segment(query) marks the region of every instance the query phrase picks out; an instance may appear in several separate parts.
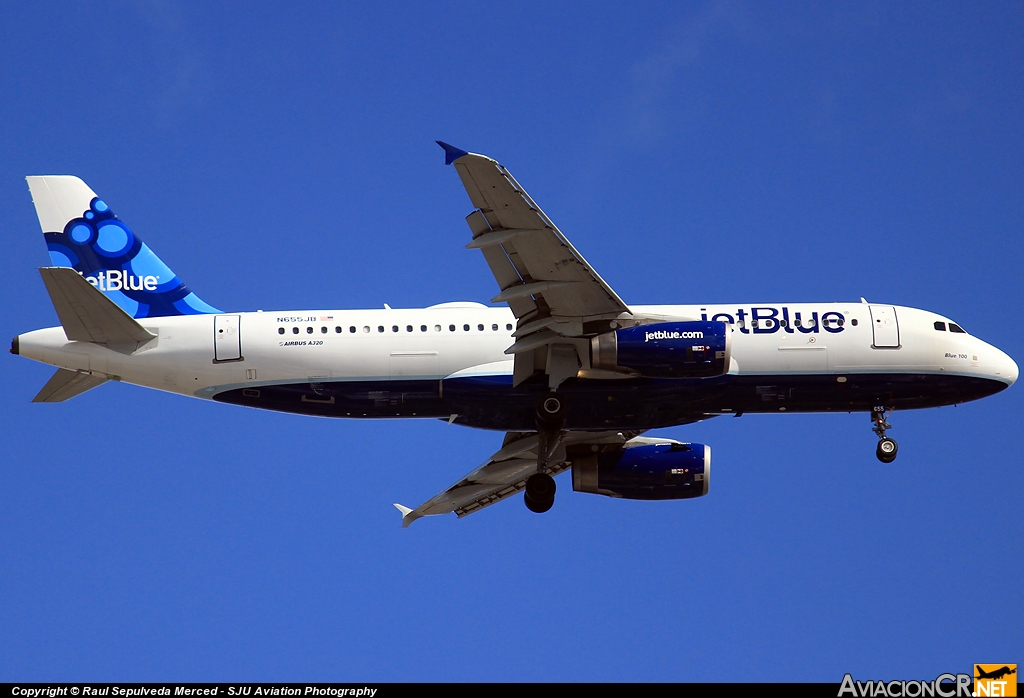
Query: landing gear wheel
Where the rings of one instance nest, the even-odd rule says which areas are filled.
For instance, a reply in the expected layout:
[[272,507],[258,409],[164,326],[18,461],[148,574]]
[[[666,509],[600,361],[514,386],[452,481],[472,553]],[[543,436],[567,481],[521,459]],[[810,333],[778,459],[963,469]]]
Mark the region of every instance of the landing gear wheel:
[[564,426],[565,420],[566,404],[563,396],[556,392],[549,392],[543,396],[537,405],[536,414],[536,418],[538,426],[542,431],[559,431]]
[[553,506],[556,488],[555,482],[551,476],[544,473],[538,473],[533,475],[527,480],[524,501],[528,509],[536,513],[543,513],[549,510]]
[[553,499],[545,502],[538,503],[531,499],[528,496],[524,498],[524,502],[529,510],[535,513],[544,513],[551,509],[553,505]]
[[894,461],[897,455],[898,449],[897,441],[887,437],[880,440],[877,447],[876,455],[879,460],[884,463],[890,463]]

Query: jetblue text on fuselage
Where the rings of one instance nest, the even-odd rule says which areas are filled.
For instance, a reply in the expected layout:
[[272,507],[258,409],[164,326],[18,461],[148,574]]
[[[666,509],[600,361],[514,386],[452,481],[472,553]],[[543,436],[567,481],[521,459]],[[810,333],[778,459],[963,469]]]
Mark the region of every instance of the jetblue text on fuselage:
[[763,306],[753,306],[748,309],[742,308],[737,309],[735,317],[728,313],[716,313],[709,318],[707,312],[702,312],[701,319],[705,321],[724,322],[733,325],[738,323],[740,332],[744,334],[770,334],[782,330],[788,333],[800,332],[806,334],[816,334],[822,329],[831,333],[839,333],[845,329],[845,317],[841,312],[829,311],[820,315],[815,311],[810,313],[808,317],[803,317],[800,311],[793,313],[785,305],[780,308]]

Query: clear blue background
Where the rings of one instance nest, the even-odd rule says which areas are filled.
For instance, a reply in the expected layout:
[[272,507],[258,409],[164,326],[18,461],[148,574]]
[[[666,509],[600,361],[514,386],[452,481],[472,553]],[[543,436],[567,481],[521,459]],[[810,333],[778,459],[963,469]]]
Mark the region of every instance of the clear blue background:
[[[497,287],[478,252],[464,250],[469,201],[434,138],[500,159],[625,301],[635,303],[827,301],[859,299],[934,309],[1020,360],[1024,203],[1024,10],[1019,3],[276,3],[42,3],[6,1],[0,8],[0,217],[3,223],[0,336],[57,324],[36,268],[49,263],[23,176],[67,173],[82,176],[205,301],[229,310],[407,306],[491,298]],[[0,680],[812,680],[926,678],[981,662],[1024,662],[1021,385],[975,404],[893,415],[900,459],[882,466],[866,414],[726,417],[657,433],[713,445],[715,465],[711,493],[696,501],[642,503],[572,493],[565,478],[554,510],[539,517],[512,500],[467,518],[431,518],[403,531],[391,501],[417,505],[474,468],[499,446],[501,435],[430,421],[333,421],[258,412],[111,383],[62,405],[29,404],[54,369],[5,354],[0,387]]]

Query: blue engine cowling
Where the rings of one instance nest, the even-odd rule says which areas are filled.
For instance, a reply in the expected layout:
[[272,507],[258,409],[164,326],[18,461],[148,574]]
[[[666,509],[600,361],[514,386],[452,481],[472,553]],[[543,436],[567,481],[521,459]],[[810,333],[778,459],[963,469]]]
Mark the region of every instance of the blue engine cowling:
[[644,376],[674,378],[711,377],[725,374],[729,369],[731,349],[731,330],[724,322],[686,321],[642,325],[606,333],[591,339],[591,364],[593,368],[616,371],[630,370]]
[[683,444],[678,442],[640,445],[582,456],[573,460],[573,490],[628,499],[649,500],[682,499],[702,496],[708,493],[711,462],[711,447],[701,444]]

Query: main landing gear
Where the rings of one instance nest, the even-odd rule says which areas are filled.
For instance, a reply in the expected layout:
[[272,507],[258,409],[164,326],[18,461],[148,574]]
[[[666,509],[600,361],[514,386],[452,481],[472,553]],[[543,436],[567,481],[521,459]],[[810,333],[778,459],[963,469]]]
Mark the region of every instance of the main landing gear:
[[536,473],[527,480],[524,502],[529,510],[538,513],[543,513],[549,510],[553,506],[556,488],[555,480],[546,473]]
[[876,451],[876,455],[879,460],[884,463],[892,463],[896,458],[898,450],[898,445],[896,441],[886,436],[886,430],[893,427],[887,421],[888,416],[892,413],[892,409],[888,409],[879,406],[874,408],[871,414],[871,418],[873,425],[872,431],[879,437],[879,441]]
[[536,408],[536,421],[539,439],[537,458],[537,472],[527,480],[524,501],[528,509],[536,513],[544,513],[553,506],[556,489],[555,481],[548,472],[548,462],[559,441],[559,436],[565,422],[566,405],[563,396],[556,392],[549,392],[542,397]]

